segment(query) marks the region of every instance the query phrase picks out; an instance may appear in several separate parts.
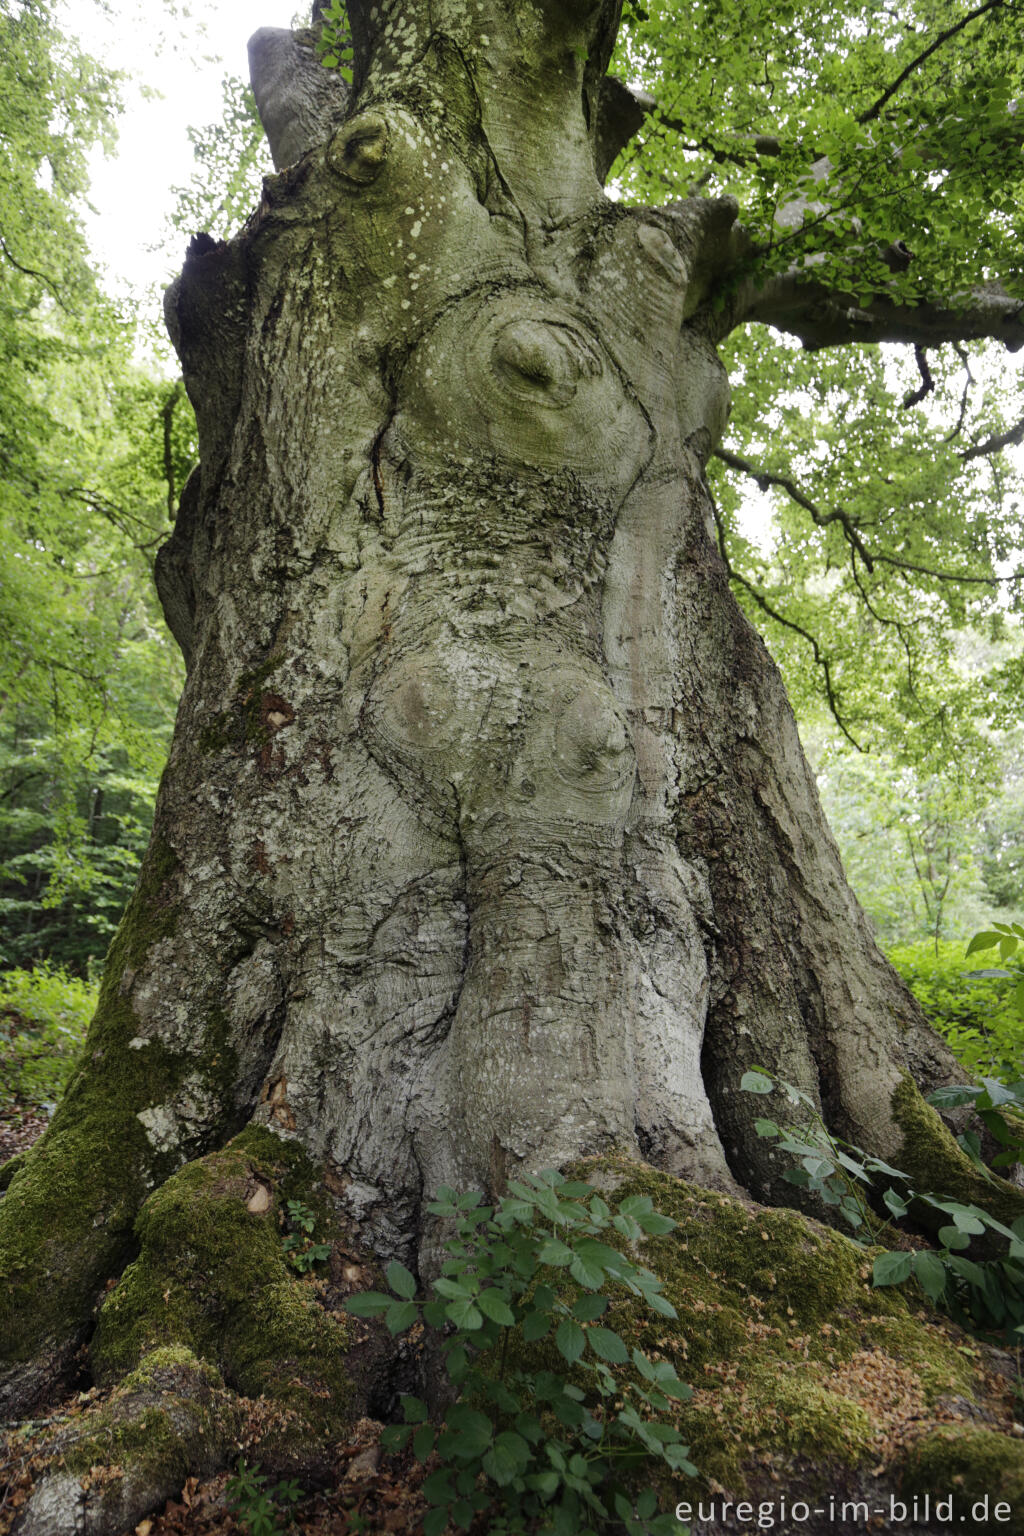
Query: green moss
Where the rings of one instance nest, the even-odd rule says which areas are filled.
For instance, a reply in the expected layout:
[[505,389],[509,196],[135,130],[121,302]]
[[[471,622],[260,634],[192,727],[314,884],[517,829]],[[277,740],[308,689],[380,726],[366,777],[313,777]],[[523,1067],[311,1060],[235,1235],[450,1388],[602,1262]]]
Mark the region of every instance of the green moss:
[[99,1381],[117,1379],[159,1348],[186,1348],[217,1367],[231,1386],[249,1396],[265,1395],[303,1415],[305,1433],[341,1430],[353,1394],[345,1360],[351,1340],[351,1323],[324,1311],[308,1281],[299,1280],[286,1264],[278,1215],[286,1198],[297,1198],[319,1212],[319,1233],[330,1236],[327,1207],[317,1198],[312,1167],[303,1151],[260,1127],[248,1127],[226,1147],[180,1169],[148,1198],[135,1224],[140,1251],[104,1304],[90,1352]]
[[766,1476],[809,1477],[825,1486],[830,1476],[848,1476],[880,1459],[885,1442],[951,1394],[971,1402],[980,1390],[976,1352],[920,1308],[919,1293],[870,1287],[871,1256],[842,1236],[791,1211],[750,1208],[723,1194],[697,1189],[659,1172],[624,1160],[604,1159],[576,1171],[592,1178],[595,1167],[616,1180],[616,1196],[649,1195],[657,1209],[678,1222],[675,1232],[647,1240],[642,1247],[643,1262],[660,1277],[679,1318],[666,1321],[629,1296],[617,1295],[607,1315],[609,1326],[653,1358],[671,1358],[680,1377],[694,1388],[694,1399],[680,1407],[677,1420],[705,1483],[717,1483],[738,1494],[758,1486]]
[[71,1339],[86,1323],[103,1277],[120,1267],[131,1245],[134,1215],[146,1192],[142,1170],[148,1149],[142,1126],[131,1113],[111,1111],[107,1116],[94,1111],[77,1117],[58,1114],[45,1138],[32,1151],[8,1189],[0,1209],[3,1258],[0,1274],[0,1355],[11,1361],[31,1359],[46,1339]]
[[133,1482],[162,1489],[179,1487],[189,1475],[202,1471],[219,1460],[220,1448],[237,1437],[243,1418],[242,1408],[224,1388],[218,1373],[184,1348],[158,1350],[147,1356],[110,1397],[87,1412],[73,1427],[73,1438],[62,1454],[63,1464],[80,1477],[96,1467],[127,1468]]
[[269,738],[269,733],[263,717],[261,695],[262,686],[269,676],[281,666],[282,657],[274,654],[257,668],[242,674],[238,682],[234,701],[229,709],[213,714],[198,733],[199,750],[208,755],[226,751],[238,751],[248,744],[264,745]]
[[[979,1174],[946,1127],[935,1109],[926,1102],[909,1076],[904,1075],[893,1096],[892,1104],[894,1117],[903,1134],[903,1145],[897,1155],[898,1164],[910,1177],[912,1184],[918,1191],[941,1196],[952,1195],[966,1203],[974,1203],[1009,1225],[1024,1213],[1024,1192],[1005,1181],[994,1177],[986,1179]],[[931,1220],[946,1220],[940,1213],[933,1213]]]
[[[958,1423],[935,1427],[910,1447],[903,1459],[901,1487],[908,1495],[956,1495],[956,1515],[967,1515],[970,1531],[999,1530],[1013,1536],[1024,1536],[1024,1440],[1012,1439],[986,1427]],[[988,1497],[988,1518],[972,1519],[974,1503]],[[1009,1506],[1011,1517],[996,1520],[992,1512],[999,1501]]]

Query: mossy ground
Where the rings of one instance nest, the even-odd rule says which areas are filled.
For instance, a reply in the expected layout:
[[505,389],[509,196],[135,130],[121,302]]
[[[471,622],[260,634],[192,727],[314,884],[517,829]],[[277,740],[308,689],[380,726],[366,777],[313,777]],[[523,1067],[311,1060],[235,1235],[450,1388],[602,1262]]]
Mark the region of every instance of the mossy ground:
[[[890,1485],[945,1490],[963,1469],[965,1436],[984,1444],[991,1490],[1024,1477],[1024,1442],[1000,1431],[1007,1423],[1008,1394],[985,1371],[985,1350],[937,1317],[916,1287],[876,1289],[870,1285],[871,1257],[844,1237],[791,1211],[749,1207],[723,1194],[700,1190],[634,1162],[603,1160],[576,1170],[616,1180],[616,1198],[641,1193],[679,1224],[674,1232],[644,1241],[641,1260],[661,1278],[679,1319],[666,1321],[627,1296],[615,1301],[606,1319],[626,1340],[655,1358],[669,1358],[695,1395],[678,1410],[678,1420],[701,1476],[696,1487],[673,1486],[678,1499],[700,1490],[723,1489],[738,1497],[778,1496],[779,1488],[822,1494],[859,1486],[882,1472]],[[969,1426],[960,1415],[992,1420],[981,1429]],[[1024,1531],[1024,1498],[1019,1500],[1020,1526],[1001,1528]]]

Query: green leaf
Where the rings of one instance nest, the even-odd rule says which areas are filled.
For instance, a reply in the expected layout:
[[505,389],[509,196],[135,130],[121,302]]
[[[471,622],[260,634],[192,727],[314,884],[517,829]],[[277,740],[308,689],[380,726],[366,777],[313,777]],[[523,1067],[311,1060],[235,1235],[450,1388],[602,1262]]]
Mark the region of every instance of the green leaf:
[[434,1449],[436,1434],[434,1427],[427,1423],[419,1426],[413,1435],[412,1444],[415,1457],[421,1463],[426,1462]]
[[907,1202],[889,1187],[883,1193],[882,1199],[886,1206],[894,1216],[901,1217],[906,1214],[908,1207]]
[[515,1318],[505,1299],[499,1291],[494,1288],[487,1288],[479,1293],[476,1299],[477,1305],[485,1316],[502,1326],[514,1326]]
[[658,1292],[650,1292],[645,1294],[645,1300],[650,1307],[661,1316],[674,1319],[678,1316],[677,1311],[668,1299]]
[[569,1271],[572,1278],[580,1285],[592,1290],[598,1290],[604,1281],[605,1273],[603,1267],[597,1264],[590,1263],[578,1254],[574,1258]]
[[354,1316],[361,1317],[377,1316],[387,1311],[393,1304],[392,1298],[385,1294],[377,1292],[361,1292],[347,1298],[343,1304],[344,1310]]
[[513,1431],[505,1430],[496,1436],[492,1447],[483,1458],[484,1471],[500,1486],[505,1486],[526,1470],[532,1459],[532,1453],[528,1444],[522,1437]]
[[741,1091],[762,1095],[771,1094],[774,1086],[772,1080],[758,1071],[754,1070],[743,1073],[740,1082]]
[[385,1322],[390,1334],[396,1335],[404,1331],[417,1321],[419,1316],[419,1308],[415,1302],[395,1302],[390,1305],[385,1316]]
[[676,1229],[677,1223],[673,1220],[657,1212],[639,1214],[635,1219],[645,1233],[652,1235],[663,1235]]
[[550,1265],[558,1267],[564,1267],[570,1265],[576,1256],[574,1250],[558,1239],[550,1238],[542,1246],[538,1255],[538,1262],[543,1265]]
[[947,1280],[945,1267],[941,1259],[936,1253],[926,1250],[920,1250],[913,1254],[913,1272],[928,1296],[934,1301],[939,1301],[945,1293]]
[[393,1261],[387,1266],[386,1275],[388,1282],[395,1294],[402,1298],[409,1299],[414,1298],[416,1291],[416,1282],[414,1277],[406,1267],[397,1261]]
[[447,1427],[457,1435],[457,1453],[461,1460],[478,1459],[491,1444],[494,1437],[494,1427],[488,1416],[466,1404],[458,1403],[450,1409],[447,1416]]
[[872,1275],[873,1284],[878,1287],[899,1284],[908,1279],[912,1271],[913,1256],[910,1252],[890,1251],[878,1256],[874,1263]]
[[446,1276],[442,1276],[433,1282],[433,1287],[438,1294],[446,1298],[455,1300],[472,1299],[476,1298],[476,1286],[459,1281]]
[[550,1331],[552,1319],[549,1314],[535,1310],[528,1313],[523,1317],[522,1328],[523,1337],[526,1342],[533,1342],[545,1336]]
[[428,1415],[427,1405],[417,1397],[403,1393],[401,1399],[404,1419],[406,1424],[418,1424],[426,1422]]
[[984,1284],[984,1274],[982,1269],[979,1265],[956,1254],[950,1254],[946,1261],[949,1268],[961,1277],[980,1287]]
[[608,1298],[603,1295],[587,1295],[578,1297],[572,1307],[573,1316],[580,1322],[592,1321],[604,1314],[609,1304]]
[[557,1348],[564,1358],[571,1364],[581,1357],[584,1349],[585,1339],[583,1331],[575,1322],[569,1319],[563,1319],[556,1331],[555,1340]]
[[629,1352],[624,1342],[616,1332],[603,1327],[593,1327],[587,1330],[586,1338],[595,1353],[602,1359],[614,1364],[625,1363],[629,1358]]
[[480,1329],[483,1324],[483,1316],[473,1301],[467,1298],[451,1301],[445,1308],[446,1314],[451,1321],[457,1328],[473,1331]]

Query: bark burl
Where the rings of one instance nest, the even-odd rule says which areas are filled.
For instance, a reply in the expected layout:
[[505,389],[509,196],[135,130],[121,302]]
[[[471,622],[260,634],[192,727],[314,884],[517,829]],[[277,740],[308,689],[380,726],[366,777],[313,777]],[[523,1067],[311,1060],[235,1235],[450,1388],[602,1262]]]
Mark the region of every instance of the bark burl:
[[[84,1064],[40,1145],[13,1170],[0,1208],[4,1416],[35,1409],[83,1365],[115,1392],[104,1411],[123,1427],[155,1402],[182,1402],[175,1445],[201,1441],[215,1464],[232,1438],[217,1394],[264,1395],[280,1409],[279,1454],[287,1463],[289,1412],[325,1443],[386,1375],[332,1307],[368,1256],[428,1262],[433,1239],[420,1210],[440,1182],[499,1190],[510,1175],[595,1154],[625,1154],[703,1187],[779,1204],[794,1196],[756,1137],[737,1079],[759,1061],[814,1095],[832,1127],[937,1187],[973,1189],[971,1169],[918,1092],[950,1077],[953,1062],[875,946],[843,876],[776,668],[732,598],[714,542],[704,465],[728,418],[729,388],[715,348],[732,327],[755,318],[798,330],[812,346],[845,340],[843,297],[750,275],[734,203],[697,198],[658,209],[625,209],[604,196],[599,178],[639,111],[605,73],[619,12],[608,0],[353,3],[354,89],[323,78],[304,95],[297,126],[264,78],[261,106],[284,164],[245,230],[227,245],[197,236],[166,308],[199,425],[201,456],[157,572],[168,619],[188,659],[188,676],[143,875],[112,949]],[[1016,335],[1015,309],[989,294],[983,311],[862,309],[850,336]],[[79,1495],[68,1451],[46,1497],[89,1530],[114,1530],[174,1486],[174,1458],[131,1493]],[[335,1249],[327,1292],[297,1287],[282,1259],[275,1212],[288,1194],[311,1201]]]

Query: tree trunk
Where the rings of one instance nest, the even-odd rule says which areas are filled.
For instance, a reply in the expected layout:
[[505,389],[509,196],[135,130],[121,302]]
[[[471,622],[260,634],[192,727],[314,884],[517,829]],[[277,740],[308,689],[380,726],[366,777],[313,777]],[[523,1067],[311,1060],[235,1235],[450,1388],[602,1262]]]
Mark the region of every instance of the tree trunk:
[[[737,1080],[759,1062],[811,1093],[835,1129],[915,1174],[927,1144],[948,1179],[970,1180],[968,1165],[913,1089],[948,1080],[953,1062],[875,946],[842,873],[776,668],[732,598],[713,539],[704,464],[727,419],[729,390],[716,350],[734,250],[732,204],[695,200],[659,210],[630,210],[604,198],[594,166],[608,154],[600,84],[617,21],[606,6],[545,0],[542,8],[406,4],[385,14],[352,5],[358,78],[349,116],[334,135],[268,181],[260,209],[229,245],[196,237],[167,313],[199,424],[201,457],[159,565],[161,597],[190,667],[142,877],[111,952],[85,1061],[41,1145],[17,1172],[0,1209],[10,1256],[3,1295],[7,1414],[40,1403],[71,1370],[101,1288],[137,1258],[105,1306],[89,1359],[100,1380],[117,1381],[151,1349],[185,1345],[252,1396],[273,1377],[267,1360],[313,1360],[322,1380],[345,1351],[338,1319],[269,1322],[277,1257],[259,1248],[264,1356],[222,1332],[249,1304],[228,1263],[230,1199],[258,1217],[282,1191],[321,1191],[325,1223],[365,1254],[428,1263],[433,1239],[420,1210],[440,1182],[499,1191],[514,1174],[615,1150],[707,1187],[780,1203],[795,1198],[755,1134]],[[163,1274],[224,1288],[220,1330],[159,1307]],[[201,1242],[190,1196],[223,1225]]]

